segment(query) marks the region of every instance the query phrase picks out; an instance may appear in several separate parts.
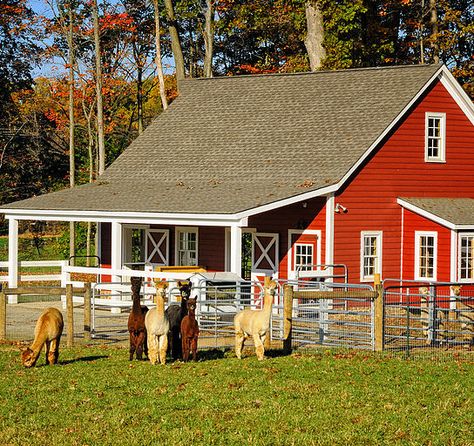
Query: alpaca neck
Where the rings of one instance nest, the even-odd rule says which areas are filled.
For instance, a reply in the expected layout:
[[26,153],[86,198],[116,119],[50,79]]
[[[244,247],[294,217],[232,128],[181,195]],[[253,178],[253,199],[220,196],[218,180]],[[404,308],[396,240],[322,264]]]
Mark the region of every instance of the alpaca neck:
[[187,307],[187,303],[186,299],[182,298],[181,303],[181,318],[184,318],[188,313]]
[[270,316],[273,302],[273,298],[274,296],[268,293],[267,292],[264,296],[264,300],[263,313],[269,316]]
[[138,293],[133,293],[132,300],[133,298],[132,312],[134,312],[141,311],[140,296],[141,295],[137,292]]
[[156,296],[156,303],[157,313],[160,315],[164,315],[165,307],[164,299],[162,295],[158,294]]
[[33,355],[35,359],[36,360],[40,354],[46,339],[44,335],[40,334],[41,335],[36,336],[33,342],[29,348],[33,351],[32,357]]
[[187,316],[190,318],[188,319],[194,320],[195,318],[195,310],[191,309],[189,309],[187,313]]

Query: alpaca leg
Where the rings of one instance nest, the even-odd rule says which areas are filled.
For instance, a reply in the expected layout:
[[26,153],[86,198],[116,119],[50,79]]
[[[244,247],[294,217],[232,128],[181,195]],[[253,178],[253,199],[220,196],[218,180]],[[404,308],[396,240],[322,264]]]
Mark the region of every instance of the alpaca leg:
[[238,359],[241,359],[242,351],[244,346],[245,338],[244,334],[242,333],[236,333],[235,338],[235,352]]
[[51,341],[46,341],[45,344],[45,355],[46,365],[48,365],[50,364],[49,359],[50,351],[50,347]]
[[257,333],[253,335],[256,352],[256,355],[259,361],[264,359],[264,346],[261,338],[259,334]]
[[50,365],[57,364],[58,360],[59,352],[59,339],[53,339],[51,342],[50,346],[50,350],[47,357],[48,357],[48,361]]
[[132,332],[130,332],[130,341],[129,356],[129,360],[132,361],[136,348],[136,337],[134,333]]
[[195,336],[192,340],[192,344],[191,346],[193,358],[194,361],[197,361],[197,354],[198,338],[196,337]]
[[152,365],[155,365],[158,361],[158,343],[155,335],[149,333],[147,338],[148,344],[148,356],[150,361]]
[[147,359],[148,356],[148,338],[147,333],[145,330],[144,337],[143,346],[144,354]]
[[166,357],[168,345],[168,339],[167,335],[162,335],[161,337],[160,335],[159,346],[159,353],[161,365],[166,363]]
[[184,362],[187,362],[189,358],[188,340],[183,334],[181,339],[182,341],[182,358]]
[[136,338],[136,358],[137,360],[141,360],[142,359],[143,349],[145,338],[145,332],[141,331]]
[[182,356],[182,346],[180,334],[180,330],[179,329],[175,329],[172,333],[172,356],[174,360],[179,360]]

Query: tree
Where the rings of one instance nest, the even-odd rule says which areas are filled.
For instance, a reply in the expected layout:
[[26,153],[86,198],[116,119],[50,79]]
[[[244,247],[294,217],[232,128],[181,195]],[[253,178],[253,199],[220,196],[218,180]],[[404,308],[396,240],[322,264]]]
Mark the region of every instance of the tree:
[[322,67],[326,54],[323,44],[324,38],[324,33],[323,16],[318,4],[315,0],[308,0],[305,6],[305,12],[307,27],[306,37],[304,41],[308,54],[310,66],[311,70],[316,70]]

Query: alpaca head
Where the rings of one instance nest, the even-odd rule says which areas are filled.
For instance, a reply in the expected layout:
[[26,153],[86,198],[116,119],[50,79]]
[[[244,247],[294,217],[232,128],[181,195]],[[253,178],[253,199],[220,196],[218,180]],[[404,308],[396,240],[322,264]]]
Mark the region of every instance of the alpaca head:
[[188,313],[194,313],[196,309],[197,303],[197,297],[193,297],[195,298],[189,298],[187,301],[187,307]]
[[178,284],[180,292],[180,295],[182,300],[186,300],[189,299],[191,293],[192,283],[190,282],[183,282],[179,281]]
[[160,280],[155,280],[156,295],[161,297],[165,298],[166,294],[166,290],[168,287],[168,282]]
[[131,277],[130,282],[131,280],[131,286],[132,294],[134,294],[135,295],[140,293],[140,289],[142,284],[142,278],[140,277]]
[[32,350],[28,347],[26,348],[21,350],[21,358],[23,366],[27,367],[28,368],[32,367],[36,364],[37,358],[34,354],[33,350]]
[[429,296],[430,292],[429,287],[419,287],[418,291],[421,296],[421,300],[422,302],[426,302],[427,300],[427,296]]
[[273,296],[275,295],[277,286],[277,282],[273,280],[272,280],[264,287],[265,293]]
[[460,296],[462,287],[462,285],[454,285],[450,287],[451,289],[452,294],[455,296]]

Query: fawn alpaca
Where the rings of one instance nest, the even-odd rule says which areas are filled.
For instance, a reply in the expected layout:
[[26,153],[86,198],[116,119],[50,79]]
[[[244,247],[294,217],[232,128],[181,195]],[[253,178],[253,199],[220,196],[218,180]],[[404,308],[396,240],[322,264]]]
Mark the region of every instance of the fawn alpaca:
[[133,304],[131,312],[128,319],[128,329],[130,336],[130,340],[129,359],[132,360],[135,353],[137,360],[142,360],[143,350],[147,356],[147,334],[145,324],[145,315],[149,309],[145,306],[141,306],[140,301],[140,290],[142,283],[142,278],[136,277],[131,277],[131,284]]
[[165,312],[170,324],[170,329],[168,339],[169,347],[171,347],[171,354],[173,359],[179,359],[182,355],[182,344],[180,336],[181,322],[187,313],[187,301],[190,297],[192,284],[185,282],[178,282],[181,299],[181,304],[179,305],[174,304],[169,306]]
[[197,359],[197,350],[199,331],[199,327],[197,322],[195,318],[196,302],[196,298],[192,298],[187,300],[187,315],[182,319],[181,324],[181,335],[182,345],[183,359],[185,362],[188,361],[190,353],[192,352],[193,360],[196,361]]
[[264,342],[270,326],[270,320],[273,301],[277,285],[276,281],[271,281],[264,286],[263,310],[254,310],[246,309],[236,314],[234,319],[235,335],[235,348],[236,356],[240,359],[242,354],[242,350],[246,339],[253,337],[256,353],[258,360],[264,360]]
[[166,364],[166,356],[168,344],[169,321],[165,313],[165,297],[168,284],[163,281],[155,281],[156,293],[156,307],[147,312],[145,318],[145,324],[147,332],[148,356],[150,361],[153,365],[159,362],[162,364]]
[[47,308],[42,312],[37,321],[34,333],[35,337],[32,345],[21,352],[22,364],[28,368],[35,365],[43,347],[45,344],[46,363],[51,365],[58,363],[60,339],[63,331],[64,323],[62,314],[57,308]]

